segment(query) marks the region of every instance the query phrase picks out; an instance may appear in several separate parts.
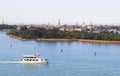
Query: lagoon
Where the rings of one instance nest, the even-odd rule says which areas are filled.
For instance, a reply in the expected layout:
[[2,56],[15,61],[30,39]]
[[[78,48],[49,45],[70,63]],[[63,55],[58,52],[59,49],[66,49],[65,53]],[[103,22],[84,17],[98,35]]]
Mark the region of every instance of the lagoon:
[[[114,44],[103,44],[78,42],[55,42],[50,42],[39,41],[41,42],[30,40],[24,41],[12,38],[9,37],[5,35],[5,32],[0,32],[0,61],[21,60],[23,54],[31,54],[40,53],[40,55],[44,58],[50,59],[48,64],[42,64],[32,65],[28,64],[22,65],[24,64],[0,64],[0,76],[120,76],[120,45]],[[96,56],[93,54],[96,53]],[[61,53],[61,49],[63,50]]]

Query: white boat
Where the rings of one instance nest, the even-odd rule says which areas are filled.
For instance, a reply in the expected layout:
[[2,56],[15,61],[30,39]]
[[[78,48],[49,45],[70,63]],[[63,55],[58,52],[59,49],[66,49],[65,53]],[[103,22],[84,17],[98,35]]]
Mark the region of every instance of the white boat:
[[48,59],[42,59],[39,54],[34,54],[36,55],[23,55],[23,58],[22,58],[20,63],[48,63]]

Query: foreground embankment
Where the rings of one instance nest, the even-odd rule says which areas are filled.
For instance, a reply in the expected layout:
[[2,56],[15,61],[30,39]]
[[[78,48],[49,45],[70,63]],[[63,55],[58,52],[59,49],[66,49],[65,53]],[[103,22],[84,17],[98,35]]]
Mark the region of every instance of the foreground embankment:
[[43,41],[72,41],[85,42],[94,43],[98,43],[111,44],[120,44],[120,41],[114,41],[100,40],[95,40],[81,39],[53,39],[55,38],[50,39],[46,38],[48,39],[44,38],[40,38],[34,39],[27,39],[20,37],[12,35],[7,34],[7,36],[18,39],[23,40],[30,40]]

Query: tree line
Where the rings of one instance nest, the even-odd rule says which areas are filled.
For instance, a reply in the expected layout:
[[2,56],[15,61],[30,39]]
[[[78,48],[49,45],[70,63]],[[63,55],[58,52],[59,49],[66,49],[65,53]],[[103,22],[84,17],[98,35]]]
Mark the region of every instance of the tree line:
[[27,27],[22,27],[19,31],[15,29],[10,30],[8,33],[9,34],[17,36],[24,38],[32,39],[41,38],[56,38],[71,39],[84,39],[99,40],[107,40],[116,41],[120,41],[120,34],[112,32],[102,32],[98,33],[83,31],[75,31],[71,32],[65,31],[60,31],[60,30],[55,28],[53,29],[49,29],[47,30],[43,28],[39,28],[32,30],[25,28]]
[[5,29],[15,29],[17,27],[15,25],[11,25],[5,24],[0,24],[0,30]]

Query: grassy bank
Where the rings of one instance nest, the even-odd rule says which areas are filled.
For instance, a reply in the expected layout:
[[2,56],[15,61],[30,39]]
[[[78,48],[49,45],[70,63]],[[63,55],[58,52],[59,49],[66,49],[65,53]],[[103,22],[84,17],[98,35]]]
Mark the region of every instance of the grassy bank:
[[94,43],[98,43],[111,44],[120,44],[120,41],[114,41],[100,40],[95,40],[81,39],[60,39],[48,38],[50,39],[46,38],[42,38],[32,39],[27,39],[20,37],[19,37],[12,35],[7,34],[7,36],[12,37],[10,38],[15,38],[21,40],[30,40],[43,41],[49,41],[54,42],[52,41],[57,41],[70,42],[70,41],[73,42],[73,41],[80,42],[85,42]]

